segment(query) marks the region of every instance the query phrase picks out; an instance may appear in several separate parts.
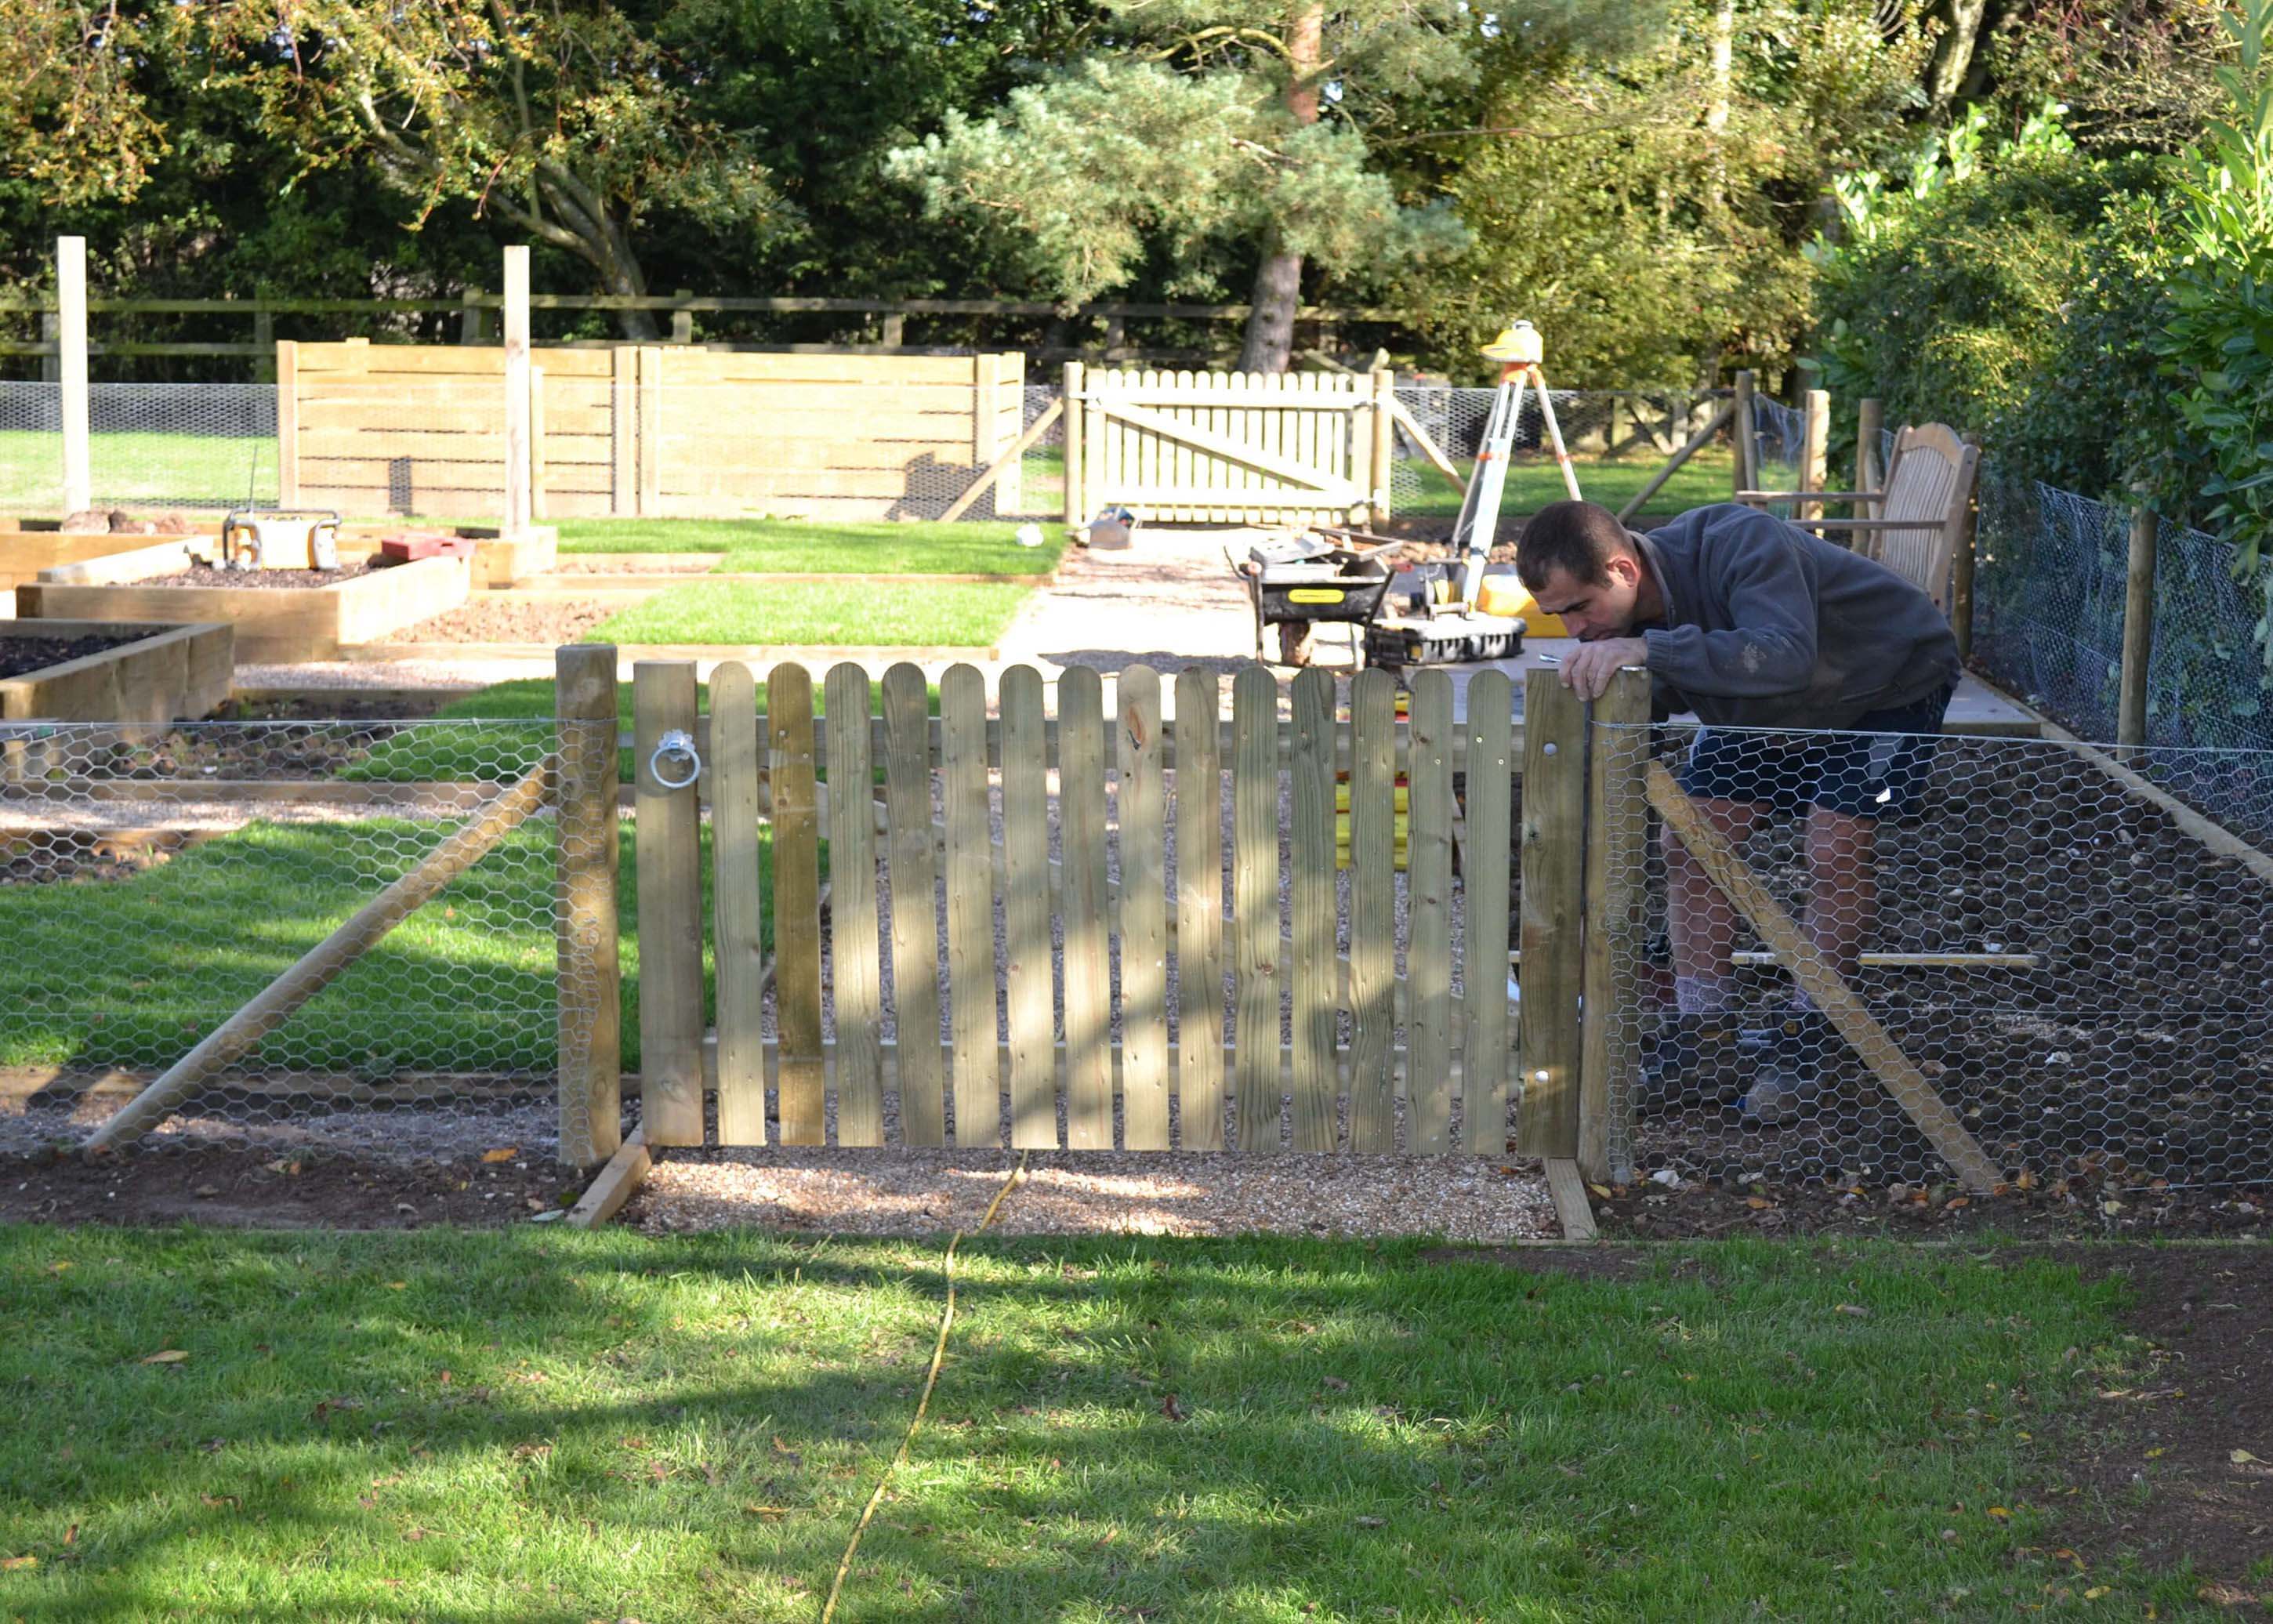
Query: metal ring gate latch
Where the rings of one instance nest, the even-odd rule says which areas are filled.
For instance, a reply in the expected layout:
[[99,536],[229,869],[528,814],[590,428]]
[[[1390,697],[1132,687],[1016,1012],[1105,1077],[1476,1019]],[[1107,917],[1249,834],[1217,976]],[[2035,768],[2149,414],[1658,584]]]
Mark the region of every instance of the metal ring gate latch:
[[[691,735],[685,730],[673,729],[665,732],[656,745],[649,764],[649,775],[659,786],[669,791],[691,786],[700,778],[702,769],[702,762]],[[662,763],[666,756],[684,760],[692,765],[684,778],[672,779],[663,771]]]

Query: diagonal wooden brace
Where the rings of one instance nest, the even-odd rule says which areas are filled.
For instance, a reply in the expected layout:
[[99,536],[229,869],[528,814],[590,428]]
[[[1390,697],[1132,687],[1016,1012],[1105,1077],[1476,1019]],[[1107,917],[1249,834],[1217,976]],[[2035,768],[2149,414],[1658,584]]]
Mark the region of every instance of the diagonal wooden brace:
[[1662,762],[1648,767],[1647,786],[1650,803],[1715,885],[1748,920],[1771,951],[1971,1191],[1988,1194],[2005,1183],[2004,1176],[1946,1103],[1750,870],[1724,835],[1707,820]]

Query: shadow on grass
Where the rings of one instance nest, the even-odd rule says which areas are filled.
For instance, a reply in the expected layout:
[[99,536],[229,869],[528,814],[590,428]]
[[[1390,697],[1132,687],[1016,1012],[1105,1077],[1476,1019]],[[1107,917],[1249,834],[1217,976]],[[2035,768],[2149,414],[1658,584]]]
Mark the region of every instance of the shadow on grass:
[[[1699,1269],[1662,1254],[1628,1283],[1530,1274],[1489,1261],[1425,1261],[1418,1244],[1126,1240],[969,1242],[952,1353],[926,1428],[861,1550],[846,1618],[1459,1617],[1589,1619],[1729,1615],[1904,1617],[1962,1592],[1978,1602],[2040,1600],[2024,1431],[2059,1402],[2063,1351],[2106,1342],[2112,1294],[2052,1263],[1846,1246],[1727,1246]],[[0,1574],[0,1606],[81,1620],[218,1606],[233,1617],[808,1619],[915,1402],[942,1297],[937,1247],[729,1233],[657,1240],[523,1231],[358,1238],[0,1231],[0,1274],[31,1332],[0,1347],[0,1388],[51,1419],[4,1446],[0,1548],[39,1556],[38,1572]]]

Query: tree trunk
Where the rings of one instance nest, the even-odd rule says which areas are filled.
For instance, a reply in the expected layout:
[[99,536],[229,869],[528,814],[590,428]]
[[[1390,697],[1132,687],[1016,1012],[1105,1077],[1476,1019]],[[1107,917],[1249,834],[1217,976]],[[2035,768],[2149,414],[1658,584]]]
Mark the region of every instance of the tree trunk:
[[1726,207],[1727,181],[1723,143],[1731,109],[1735,19],[1734,0],[1718,0],[1714,11],[1709,58],[1710,92],[1704,122],[1711,153],[1710,210],[1717,214]]
[[[1291,364],[1294,319],[1300,303],[1302,256],[1282,251],[1274,241],[1258,267],[1238,369],[1242,371],[1284,372]],[[1297,127],[1315,124],[1320,116],[1324,9],[1322,0],[1301,0],[1290,20],[1286,47],[1289,75],[1285,103]]]
[[1273,251],[1265,255],[1257,271],[1238,369],[1242,371],[1284,372],[1291,364],[1294,324],[1299,305],[1302,256]]
[[1924,86],[1931,104],[1936,108],[1947,107],[1964,83],[1984,31],[1989,0],[1946,0],[1935,10],[1946,20],[1946,27],[1936,42],[1926,71]]
[[[593,194],[572,177],[539,174],[539,183],[554,222],[574,235],[574,251],[597,271],[602,292],[612,296],[643,297],[648,292],[643,273],[624,230]],[[623,309],[616,312],[620,333],[627,341],[656,342],[662,333],[653,311],[641,309]]]

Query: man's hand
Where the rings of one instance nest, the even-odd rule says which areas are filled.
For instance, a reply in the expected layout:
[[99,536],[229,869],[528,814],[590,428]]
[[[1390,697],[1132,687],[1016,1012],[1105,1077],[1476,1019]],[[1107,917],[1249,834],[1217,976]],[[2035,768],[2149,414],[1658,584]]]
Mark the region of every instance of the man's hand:
[[1606,692],[1617,672],[1624,667],[1646,665],[1647,652],[1647,640],[1639,637],[1609,639],[1583,643],[1572,653],[1564,656],[1559,671],[1564,686],[1573,689],[1583,699],[1593,701]]

